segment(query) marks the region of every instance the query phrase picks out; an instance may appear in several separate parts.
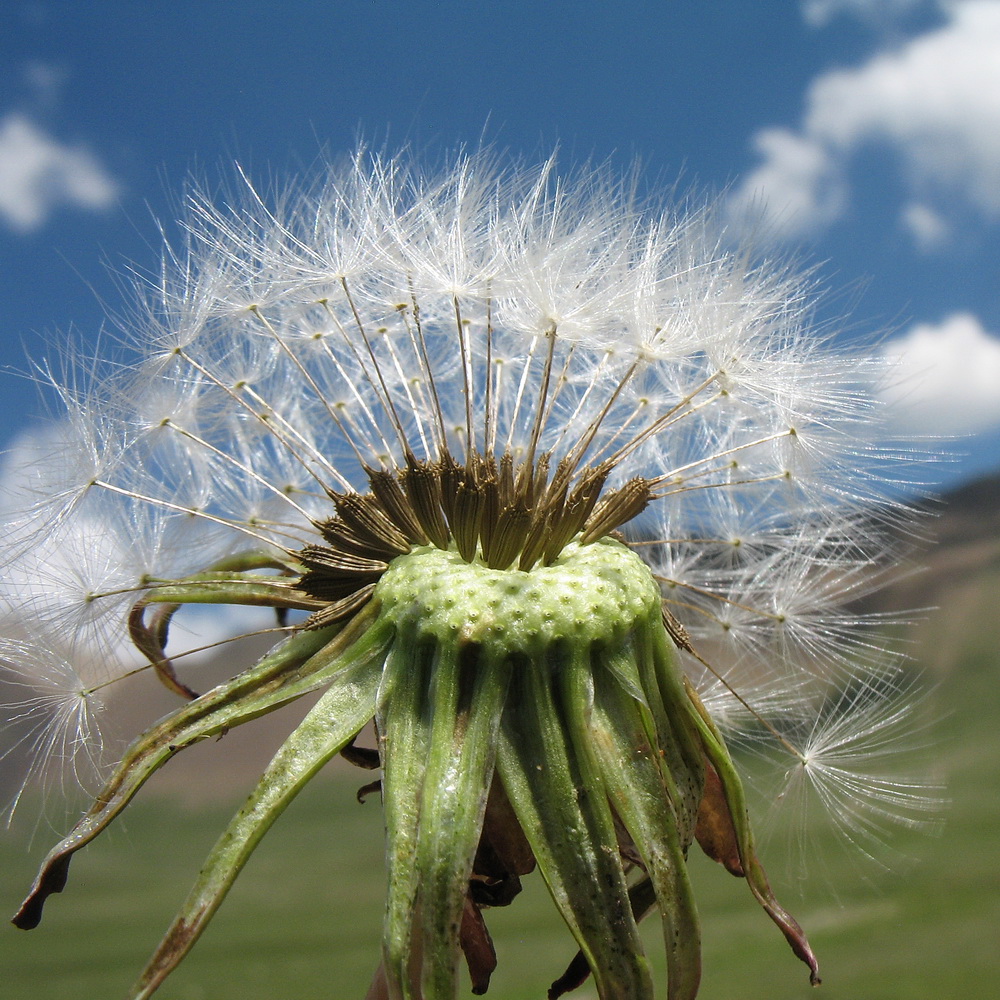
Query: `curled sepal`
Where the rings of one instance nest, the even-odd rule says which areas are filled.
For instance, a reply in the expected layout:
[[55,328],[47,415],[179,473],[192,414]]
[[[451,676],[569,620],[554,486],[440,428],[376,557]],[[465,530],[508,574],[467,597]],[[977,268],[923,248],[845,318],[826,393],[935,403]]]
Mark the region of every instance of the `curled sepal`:
[[327,683],[335,673],[385,639],[376,629],[366,630],[375,614],[374,609],[360,614],[340,632],[335,628],[297,633],[264,656],[258,663],[168,715],[131,744],[123,759],[86,814],[45,859],[31,890],[12,922],[24,930],[38,925],[46,897],[65,888],[71,856],[97,836],[120,812],[149,777],[179,751],[189,745],[256,718]]
[[259,568],[292,570],[268,552],[252,551],[232,556],[215,564],[207,570],[182,579],[152,582],[147,593],[133,605],[128,620],[129,635],[136,647],[148,658],[161,682],[170,690],[184,698],[193,699],[198,695],[177,677],[166,650],[170,625],[174,614],[183,604],[216,604],[270,607],[282,611],[293,609],[314,611],[324,605],[296,588],[294,581],[271,575],[264,576],[250,572]]
[[502,719],[496,768],[553,898],[592,971],[601,1000],[653,1000],[652,980],[633,916],[619,854],[616,830],[604,787],[589,754],[581,754],[573,734],[586,730],[592,705],[562,675],[567,671],[589,671],[589,651],[553,648],[546,655],[516,665],[511,684],[512,690]]
[[[667,1000],[693,1000],[699,987],[701,967],[699,923],[693,891],[687,873],[685,854],[691,835],[682,836],[671,791],[677,783],[664,780],[666,767],[655,742],[655,727],[647,707],[638,701],[619,682],[619,678],[605,667],[602,657],[594,660],[594,705],[589,727],[589,744],[607,789],[609,799],[637,849],[652,885],[662,921],[667,963]],[[700,780],[700,774],[689,780]]]
[[708,855],[723,864],[733,874],[745,876],[749,887],[761,906],[782,932],[797,957],[809,967],[811,985],[820,984],[817,960],[802,929],[797,922],[778,902],[770,886],[765,872],[757,857],[742,784],[722,737],[692,687],[687,684],[689,714],[699,731],[710,767],[699,820],[699,842]]
[[348,743],[372,717],[385,654],[385,645],[368,644],[362,657],[354,658],[335,674],[331,685],[275,755],[257,785],[211,851],[189,895],[134,988],[128,1000],[146,1000],[189,951],[221,903],[247,859],[278,816],[318,770]]

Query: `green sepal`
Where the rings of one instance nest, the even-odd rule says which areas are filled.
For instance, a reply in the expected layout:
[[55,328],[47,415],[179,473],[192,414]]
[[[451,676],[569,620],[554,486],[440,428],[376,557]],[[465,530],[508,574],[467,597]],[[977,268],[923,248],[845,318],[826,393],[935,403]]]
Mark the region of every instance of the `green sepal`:
[[[383,784],[387,836],[388,892],[385,923],[384,960],[390,996],[404,998],[419,996],[426,1000],[447,1000],[455,995],[462,918],[493,772],[496,738],[510,670],[508,661],[491,662],[477,655],[476,648],[451,641],[422,640],[408,633],[397,637],[386,668],[385,688],[390,693],[378,720],[380,744],[384,749]],[[414,940],[414,926],[420,926],[420,941]]]
[[274,576],[226,571],[213,571],[199,573],[180,580],[159,582],[151,586],[139,603],[143,605],[168,603],[173,604],[208,604],[282,607],[291,609],[312,610],[323,607],[325,603],[296,588],[293,581]]
[[[548,1000],[558,1000],[564,995],[580,987],[590,975],[590,968],[582,952],[578,951],[563,974],[551,984],[547,993]],[[656,893],[651,879],[644,875],[629,888],[629,899],[634,919],[638,923],[656,907]]]
[[[699,923],[693,891],[687,874],[686,853],[691,831],[682,839],[674,803],[676,787],[655,743],[655,725],[647,706],[637,701],[630,692],[634,685],[622,686],[620,672],[628,667],[622,662],[614,672],[607,668],[607,657],[603,655],[594,665],[594,705],[589,728],[591,749],[606,786],[611,803],[639,853],[653,889],[662,920],[667,962],[667,1000],[693,1000],[697,992],[701,968]],[[642,907],[641,894],[633,890],[633,912]],[[617,659],[634,662],[636,656],[626,648]]]
[[301,563],[287,555],[283,555],[272,549],[250,549],[238,552],[222,558],[211,565],[208,569],[216,571],[243,572],[258,569],[270,568],[295,573],[301,572],[302,568]]
[[687,713],[700,735],[706,758],[716,773],[724,800],[743,875],[751,891],[763,909],[782,932],[796,956],[810,968],[810,983],[817,986],[820,982],[817,961],[804,932],[798,923],[778,902],[770,886],[764,869],[757,857],[743,786],[723,738],[692,687],[687,684]]
[[[219,559],[206,570],[178,579],[154,579],[149,581],[149,589],[138,604],[167,603],[201,603],[262,605],[310,610],[323,605],[294,587],[294,577],[302,572],[303,568],[297,561],[279,557],[273,550],[247,550]],[[293,576],[255,575],[252,570],[274,569]]]
[[396,642],[390,649],[379,694],[376,720],[383,771],[382,782],[384,816],[386,831],[386,875],[387,891],[383,938],[383,963],[390,997],[394,1000],[409,1000],[415,995],[412,981],[417,970],[411,969],[413,930],[415,921],[419,880],[415,859],[417,855],[421,796],[430,748],[432,724],[427,696],[430,673],[434,666],[434,651],[426,645],[410,645]]
[[385,645],[368,643],[362,656],[344,655],[344,665],[338,669],[329,688],[276,753],[256,787],[213,848],[183,906],[129,996],[129,1000],[147,1000],[192,947],[227,894],[233,882],[264,834],[308,781],[363,728],[372,717],[385,654]]
[[590,675],[589,651],[555,647],[547,655],[516,664],[498,743],[497,771],[555,902],[592,970],[601,1000],[653,1000],[652,980],[632,913],[612,815],[602,782],[589,754],[580,752],[579,740],[588,728],[591,705],[580,684]]
[[478,655],[475,646],[458,647],[452,642],[436,660],[431,697],[432,723],[430,749],[423,781],[416,864],[419,880],[419,902],[423,932],[423,1000],[449,1000],[455,995],[461,924],[475,855],[479,844],[495,759],[496,739],[510,675],[509,657],[493,661]]
[[689,844],[696,824],[698,808],[703,793],[704,754],[698,728],[689,717],[690,706],[677,659],[677,653],[668,636],[660,618],[656,616],[637,625],[635,666],[655,730],[655,739],[663,764],[664,780],[670,790],[682,841]]
[[385,640],[384,635],[368,627],[375,614],[375,608],[366,609],[340,631],[336,627],[296,633],[264,656],[258,663],[165,717],[131,744],[120,763],[91,806],[69,834],[47,855],[31,890],[12,922],[23,930],[38,926],[46,897],[64,888],[72,855],[96,837],[118,815],[148,778],[175,754],[187,746],[254,719],[324,685],[339,670]]
[[[166,652],[169,629],[174,614],[185,604],[237,605],[267,607],[277,610],[317,610],[325,605],[299,590],[292,579],[250,573],[253,569],[275,568],[290,572],[293,568],[264,551],[251,551],[224,558],[205,571],[177,580],[150,580],[147,592],[133,605],[128,617],[129,635],[136,648],[148,658],[158,678],[168,689],[181,696],[193,700],[198,694],[179,679]],[[146,620],[146,611],[152,608],[151,621]]]

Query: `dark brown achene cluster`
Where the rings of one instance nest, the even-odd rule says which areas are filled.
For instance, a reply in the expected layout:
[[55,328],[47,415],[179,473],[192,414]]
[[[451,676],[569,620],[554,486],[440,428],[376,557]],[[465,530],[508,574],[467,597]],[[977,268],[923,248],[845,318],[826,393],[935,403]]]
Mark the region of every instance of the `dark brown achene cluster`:
[[463,465],[446,451],[434,462],[407,454],[404,468],[392,471],[364,467],[372,491],[365,493],[329,491],[337,516],[315,524],[327,545],[309,545],[297,555],[306,570],[297,586],[309,596],[328,603],[309,618],[309,627],[321,627],[351,616],[367,602],[391,560],[421,545],[456,549],[467,563],[477,559],[491,569],[505,570],[513,566],[527,572],[537,564],[550,565],[572,538],[586,544],[612,532],[639,514],[652,498],[652,483],[639,477],[601,495],[614,464],[608,461],[578,471],[572,457],[561,460],[550,477],[550,455],[516,461],[509,451],[499,459],[472,451]]

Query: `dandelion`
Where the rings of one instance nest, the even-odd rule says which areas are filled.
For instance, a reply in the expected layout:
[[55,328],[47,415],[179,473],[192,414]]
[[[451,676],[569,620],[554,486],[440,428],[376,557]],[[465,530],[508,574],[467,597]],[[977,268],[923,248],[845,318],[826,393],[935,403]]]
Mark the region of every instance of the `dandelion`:
[[[194,193],[183,248],[167,251],[161,276],[142,285],[117,365],[57,382],[67,410],[41,461],[27,463],[7,532],[7,612],[27,632],[1,647],[8,671],[29,687],[26,745],[71,761],[96,755],[98,699],[114,677],[87,681],[68,662],[96,646],[120,656],[126,637],[183,703],[132,743],[79,823],[48,856],[14,923],[34,928],[49,894],[63,890],[71,857],[109,825],[154,771],[186,747],[317,690],[321,698],[286,740],[210,855],[190,895],[129,996],[149,997],[194,944],[262,835],[310,778],[335,755],[379,772],[387,841],[388,890],[381,961],[371,996],[436,999],[456,996],[463,954],[477,995],[485,992],[496,961],[482,911],[511,902],[536,866],[580,951],[549,992],[556,998],[592,976],[601,1000],[651,998],[655,993],[636,923],[655,909],[663,922],[670,1000],[695,997],[701,973],[698,920],[685,862],[692,843],[743,880],[818,983],[817,962],[801,928],[777,901],[758,858],[741,780],[724,737],[770,742],[788,757],[789,783],[817,791],[869,850],[895,809],[928,801],[920,787],[850,770],[867,739],[887,758],[883,728],[906,714],[891,702],[899,667],[878,651],[877,622],[839,606],[894,555],[878,525],[905,513],[884,496],[894,457],[878,451],[870,361],[842,353],[813,326],[809,285],[784,266],[756,265],[715,238],[709,214],[652,209],[600,171],[560,179],[553,164],[506,168],[488,155],[458,156],[440,174],[362,152],[313,188],[267,199],[250,186],[224,208]],[[169,641],[173,618],[188,606],[257,608],[277,644],[261,659],[205,693]],[[861,682],[862,729],[852,732],[850,710],[830,718],[831,698]],[[354,745],[373,719],[377,747]]]

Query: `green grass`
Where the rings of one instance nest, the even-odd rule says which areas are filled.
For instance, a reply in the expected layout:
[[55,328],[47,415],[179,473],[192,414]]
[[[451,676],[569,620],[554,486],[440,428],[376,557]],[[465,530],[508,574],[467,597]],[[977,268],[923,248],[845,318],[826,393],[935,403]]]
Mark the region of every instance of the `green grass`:
[[[700,857],[691,860],[704,928],[705,975],[702,1000],[795,1000],[919,1000],[988,995],[1000,978],[1000,855],[997,832],[1000,828],[1000,687],[995,653],[971,654],[940,692],[952,712],[940,728],[939,753],[949,775],[951,806],[941,839],[914,836],[900,845],[920,859],[914,867],[880,881],[877,890],[856,881],[847,867],[826,872],[840,900],[834,903],[823,879],[802,898],[785,892],[782,897],[809,933],[825,978],[819,993],[809,990],[807,975],[740,881]],[[365,775],[341,772],[314,782],[269,833],[196,949],[160,992],[164,1000],[361,1000],[376,961],[382,900],[380,811],[375,797],[361,807],[352,794]],[[245,791],[234,787],[209,806],[187,808],[160,794],[141,795],[114,827],[75,859],[66,893],[50,899],[42,926],[29,933],[0,928],[0,995],[35,1000],[111,1000],[122,997],[164,930],[212,843]],[[535,875],[513,906],[487,914],[501,960],[489,995],[502,1000],[539,1000],[575,951]],[[13,912],[52,837],[39,834],[29,852],[24,837],[11,834],[0,841],[0,902]],[[663,975],[658,929],[652,920],[646,930],[650,953]],[[595,992],[586,985],[576,996],[592,1000]]]

